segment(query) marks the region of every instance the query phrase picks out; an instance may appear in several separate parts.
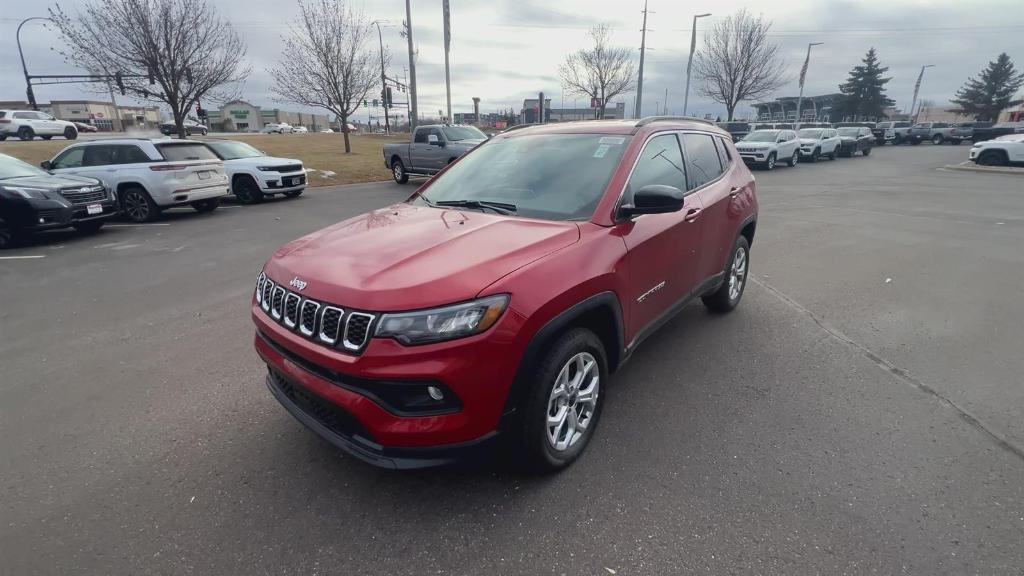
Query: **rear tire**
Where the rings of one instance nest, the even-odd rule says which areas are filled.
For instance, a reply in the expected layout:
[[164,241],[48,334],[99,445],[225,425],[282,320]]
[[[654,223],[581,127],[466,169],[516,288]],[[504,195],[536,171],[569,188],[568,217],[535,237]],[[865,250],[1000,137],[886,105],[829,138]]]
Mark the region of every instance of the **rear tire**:
[[30,127],[24,126],[18,129],[17,134],[20,140],[25,141],[30,141],[34,139],[35,135],[34,131]]
[[78,132],[75,128],[71,127],[66,127],[63,133],[65,139],[69,140],[73,140],[77,139]]
[[84,222],[73,224],[73,226],[80,234],[95,234],[101,229],[104,224],[104,221],[91,221],[89,222]]
[[721,285],[713,292],[702,297],[702,302],[710,311],[718,313],[726,313],[732,311],[739,304],[746,286],[749,273],[749,251],[750,247],[746,237],[741,235],[737,238],[724,272],[725,276]]
[[911,145],[919,145],[921,142],[922,141],[918,138],[912,138],[910,141]]
[[574,462],[587,446],[598,425],[605,397],[608,377],[606,354],[601,340],[590,330],[583,328],[573,328],[558,337],[529,373],[532,381],[520,408],[521,413],[515,433],[518,438],[517,458],[530,470],[542,472],[554,472],[565,468]]
[[20,238],[18,233],[14,230],[4,221],[0,218],[0,250],[15,246]]
[[400,184],[404,184],[408,182],[409,176],[405,169],[404,165],[400,159],[396,158],[392,161],[391,169],[392,167],[392,175],[396,183]]
[[299,189],[301,190],[296,190],[282,193],[284,196],[291,199],[299,197],[304,191],[304,189]]
[[220,198],[211,198],[207,199],[201,200],[190,203],[193,209],[200,213],[206,213],[214,211],[219,206]]
[[903,141],[903,139],[901,135],[895,135],[893,141],[893,145],[900,145]]
[[150,197],[147,191],[139,187],[130,187],[120,194],[123,211],[130,221],[137,223],[151,222],[158,219],[160,215],[160,208]]
[[264,196],[255,180],[250,176],[239,176],[233,181],[232,189],[237,199],[243,204],[254,204],[264,201]]

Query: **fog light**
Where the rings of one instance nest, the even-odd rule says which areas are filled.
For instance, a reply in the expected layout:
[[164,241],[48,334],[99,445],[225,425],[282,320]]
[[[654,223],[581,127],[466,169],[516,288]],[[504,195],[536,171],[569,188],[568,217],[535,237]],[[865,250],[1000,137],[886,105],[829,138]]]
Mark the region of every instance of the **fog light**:
[[41,224],[45,223],[45,218],[41,218],[43,217],[39,218],[39,223]]
[[427,389],[428,394],[434,401],[440,401],[444,399],[444,395],[441,389],[437,387],[433,386],[428,386]]

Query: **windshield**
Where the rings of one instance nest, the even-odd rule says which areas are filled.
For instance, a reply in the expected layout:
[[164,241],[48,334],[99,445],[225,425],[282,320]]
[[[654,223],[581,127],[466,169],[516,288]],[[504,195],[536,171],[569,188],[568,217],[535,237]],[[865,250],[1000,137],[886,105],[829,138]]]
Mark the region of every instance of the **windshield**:
[[629,140],[628,136],[609,136],[597,134],[555,134],[551,135],[526,135],[509,138],[503,137],[488,142],[467,155],[430,183],[423,193],[414,199],[414,203],[436,203],[464,200],[510,204],[515,205],[515,213],[521,216],[553,220],[588,219],[592,214]]
[[452,141],[486,139],[486,135],[476,128],[471,126],[447,126],[442,129],[447,140]]
[[780,132],[776,130],[765,130],[763,131],[756,131],[749,134],[742,139],[742,141],[755,142],[774,142]]
[[221,159],[227,160],[265,156],[262,152],[247,144],[242,142],[230,141],[207,141],[206,145],[210,147]]
[[31,176],[45,176],[49,174],[41,169],[22,161],[7,155],[0,154],[0,179],[28,177]]
[[853,127],[845,127],[837,129],[840,136],[854,137],[858,135],[860,129]]
[[799,138],[817,139],[821,138],[823,130],[821,129],[801,129],[798,133]]

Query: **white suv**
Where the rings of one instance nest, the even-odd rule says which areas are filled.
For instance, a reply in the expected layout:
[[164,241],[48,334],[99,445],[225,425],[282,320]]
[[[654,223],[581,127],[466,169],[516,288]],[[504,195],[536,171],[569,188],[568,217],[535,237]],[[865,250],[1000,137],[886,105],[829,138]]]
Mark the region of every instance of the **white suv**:
[[53,136],[62,136],[69,140],[75,140],[78,135],[78,130],[72,122],[58,120],[51,115],[43,112],[24,110],[0,110],[0,142],[10,137],[17,137],[25,141],[33,140],[37,136],[49,141]]
[[800,143],[800,154],[801,158],[806,158],[811,162],[816,162],[819,157],[823,156],[827,157],[831,160],[835,160],[841,142],[836,129],[828,128],[805,128],[798,131],[798,135]]
[[73,174],[92,177],[100,180],[111,190],[115,190],[125,214],[134,222],[147,222],[157,219],[163,209],[190,204],[198,212],[209,212],[217,207],[221,198],[230,191],[223,163],[212,151],[200,142],[184,140],[110,139],[75,144],[66,148],[50,161],[43,162],[40,166],[55,174]]
[[800,142],[795,131],[787,129],[764,129],[751,132],[734,144],[745,163],[750,164],[760,165],[767,170],[772,170],[778,162],[784,161],[791,167],[796,166],[799,160],[799,148]]
[[998,137],[994,139],[976,143],[972,146],[969,152],[969,160],[983,166],[1005,166],[1024,163],[1024,134],[1012,134]]
[[294,128],[289,124],[285,123],[271,123],[266,125],[265,125],[261,131],[264,133],[279,133],[277,134],[292,133]]
[[250,204],[262,201],[267,195],[282,194],[289,198],[297,197],[302,193],[307,183],[306,172],[301,160],[271,157],[267,156],[261,151],[243,142],[227,140],[205,140],[204,143],[224,162],[225,170],[231,184],[231,190],[241,203]]

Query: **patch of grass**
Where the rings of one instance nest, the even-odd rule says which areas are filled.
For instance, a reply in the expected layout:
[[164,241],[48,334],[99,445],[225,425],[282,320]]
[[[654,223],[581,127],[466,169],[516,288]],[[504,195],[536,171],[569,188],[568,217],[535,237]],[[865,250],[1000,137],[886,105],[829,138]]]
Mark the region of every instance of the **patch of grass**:
[[[312,133],[308,134],[242,134],[227,136],[223,138],[246,142],[270,155],[301,160],[308,169],[317,170],[309,174],[309,186],[319,186],[365,182],[390,179],[390,171],[384,166],[382,148],[385,143],[408,141],[408,135],[392,136],[361,134],[350,135],[352,153],[345,155],[343,135],[339,133],[329,134]],[[42,161],[50,159],[72,142],[56,138],[49,141],[36,140],[29,142],[8,139],[0,144],[0,153],[8,154],[36,166]],[[336,173],[328,178],[322,175],[327,171]],[[204,140],[200,136],[194,140]]]

